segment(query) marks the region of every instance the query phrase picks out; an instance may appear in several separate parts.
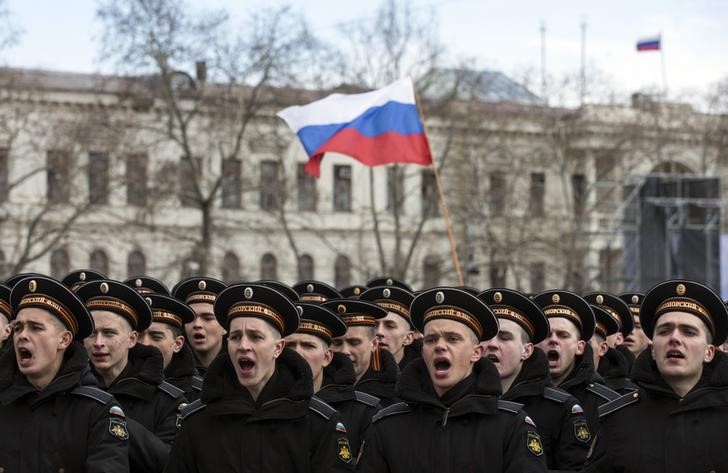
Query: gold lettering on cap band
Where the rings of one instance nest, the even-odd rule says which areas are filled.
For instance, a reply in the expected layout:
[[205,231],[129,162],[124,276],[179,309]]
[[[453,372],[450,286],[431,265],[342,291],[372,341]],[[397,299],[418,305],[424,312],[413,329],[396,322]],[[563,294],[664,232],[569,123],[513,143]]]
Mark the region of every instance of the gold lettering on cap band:
[[154,321],[166,323],[170,321],[174,322],[175,325],[182,327],[183,325],[183,321],[181,317],[176,314],[165,311],[157,310],[152,311]]
[[216,300],[216,294],[208,293],[193,293],[188,295],[185,301],[186,304],[199,303],[209,303],[213,304]]
[[498,306],[492,305],[491,309],[497,317],[500,317],[512,320],[522,326],[532,339],[535,333],[535,328],[529,319],[522,313],[510,307],[504,306]]
[[376,325],[376,318],[370,315],[364,314],[341,314],[341,318],[347,326],[372,326]]
[[604,305],[600,305],[600,307],[606,311],[619,325],[620,329],[623,324],[623,323],[622,319],[619,314],[610,307]]
[[607,337],[607,330],[606,326],[602,323],[597,321],[595,327],[595,331],[600,335],[606,339]]
[[640,313],[640,306],[635,306],[631,305],[629,306],[630,312],[634,315],[639,315]]
[[655,318],[667,312],[678,310],[679,311],[685,311],[697,316],[706,322],[711,333],[715,333],[715,325],[712,317],[705,307],[692,299],[678,298],[671,298],[659,305],[655,312]]
[[48,296],[40,295],[26,295],[21,300],[18,306],[18,310],[19,310],[25,307],[40,306],[46,309],[51,309],[51,311],[59,316],[64,324],[72,333],[75,337],[78,331],[78,325],[74,316],[60,303]]
[[562,306],[550,306],[544,309],[544,314],[548,317],[562,317],[566,318],[574,323],[581,329],[583,328],[581,319],[575,311],[568,307]]
[[257,315],[272,322],[274,326],[276,326],[281,334],[285,332],[285,323],[283,318],[275,311],[267,307],[256,304],[238,304],[230,308],[226,318],[231,319],[234,315],[243,314]]
[[472,329],[477,334],[479,338],[483,336],[483,330],[479,321],[471,314],[460,309],[452,307],[444,307],[440,306],[425,312],[423,319],[423,324],[432,319],[448,319],[464,323]]
[[324,302],[328,299],[327,298],[323,296],[311,294],[304,294],[300,296],[300,301],[305,302]]
[[129,318],[134,329],[138,326],[139,318],[137,312],[129,305],[117,299],[113,299],[104,297],[97,297],[89,299],[86,303],[87,310],[105,310],[109,309],[115,312],[121,312],[121,315]]
[[7,316],[8,320],[11,316],[11,309],[9,305],[4,301],[0,299],[0,312],[1,312]]
[[383,299],[385,300],[376,300],[375,303],[381,307],[397,314],[409,320],[411,318],[409,309],[402,304],[397,303],[390,300]]
[[326,327],[314,321],[308,320],[301,320],[297,328],[297,332],[302,333],[308,333],[312,335],[319,336],[324,335],[325,339],[330,341],[333,337],[333,333]]

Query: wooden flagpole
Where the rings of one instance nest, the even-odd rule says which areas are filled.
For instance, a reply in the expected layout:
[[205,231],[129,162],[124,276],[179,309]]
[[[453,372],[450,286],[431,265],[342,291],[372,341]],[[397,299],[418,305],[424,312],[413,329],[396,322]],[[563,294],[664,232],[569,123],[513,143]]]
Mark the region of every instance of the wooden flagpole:
[[[450,221],[448,208],[446,204],[439,173],[434,155],[432,155],[432,168],[434,172],[436,186],[447,230],[451,251],[451,256],[459,285],[464,286],[464,281],[459,261],[455,239]],[[429,136],[427,132],[425,119],[418,92],[415,91],[415,96],[416,104],[425,134],[428,138],[429,144]],[[432,149],[429,150],[432,154]]]

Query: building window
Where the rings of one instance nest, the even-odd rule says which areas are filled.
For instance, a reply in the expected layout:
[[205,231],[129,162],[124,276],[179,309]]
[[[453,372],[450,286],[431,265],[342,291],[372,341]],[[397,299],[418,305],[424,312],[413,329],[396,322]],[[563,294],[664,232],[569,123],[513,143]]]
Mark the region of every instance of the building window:
[[107,255],[104,251],[99,249],[95,249],[90,255],[89,266],[90,268],[103,274],[107,275],[109,270],[109,263]]
[[126,161],[126,180],[127,204],[133,206],[146,206],[147,202],[147,177],[148,159],[146,155],[141,154],[128,155]]
[[298,280],[301,281],[306,280],[310,280],[314,279],[314,261],[312,257],[308,254],[304,254],[299,257],[298,266]]
[[297,166],[297,180],[298,210],[301,211],[315,211],[317,207],[317,198],[316,177],[305,172],[305,163],[299,163]]
[[236,159],[226,159],[222,161],[222,175],[221,196],[223,208],[240,208],[242,203],[242,187],[241,178],[242,164],[240,160]]
[[146,274],[146,262],[144,254],[139,250],[135,250],[130,252],[127,259],[127,276],[130,277]]
[[197,184],[201,170],[201,161],[199,158],[195,159],[182,157],[179,163],[179,197],[181,205],[187,207],[193,207],[197,205],[199,198],[197,191]]
[[47,154],[47,198],[50,203],[68,203],[69,199],[70,179],[70,167],[71,161],[69,153],[64,151],[49,151]]
[[335,275],[334,280],[336,288],[340,289],[351,285],[351,264],[350,260],[347,256],[339,254],[335,260]]
[[386,209],[394,213],[401,214],[403,209],[404,199],[404,170],[402,167],[394,165],[387,168],[387,196]]
[[334,171],[333,196],[334,200],[333,205],[335,211],[351,211],[352,191],[352,187],[351,166],[347,165],[335,165],[333,169]]
[[422,206],[423,218],[427,219],[439,216],[440,211],[436,179],[435,174],[433,170],[426,169],[421,171],[421,188]]
[[8,196],[9,180],[9,150],[6,148],[0,148],[0,202],[6,201]]
[[276,161],[262,161],[260,164],[260,178],[259,182],[260,190],[260,209],[269,211],[278,210],[280,203],[280,164]]
[[496,261],[491,263],[490,268],[490,279],[491,287],[498,288],[502,288],[506,287],[507,268],[506,264],[501,262]]
[[67,251],[64,249],[57,249],[53,250],[50,256],[50,270],[52,277],[59,280],[65,276],[66,274],[70,272],[70,263]]
[[260,279],[265,280],[278,280],[277,265],[277,260],[275,256],[271,253],[267,253],[262,256],[261,261],[261,272]]
[[504,212],[506,200],[506,182],[504,172],[497,171],[490,174],[489,203],[491,216],[502,216]]
[[571,179],[572,183],[573,203],[573,210],[576,217],[582,216],[585,208],[586,200],[586,178],[584,174],[573,174]]
[[426,289],[438,286],[440,284],[441,272],[441,263],[440,258],[434,255],[427,255],[423,261],[423,289]]
[[531,293],[535,294],[541,292],[545,290],[545,264],[542,262],[536,262],[531,264],[530,271],[530,289]]
[[87,172],[88,176],[89,196],[89,201],[91,204],[102,205],[108,204],[108,199],[110,179],[110,162],[108,154],[102,153],[89,153],[89,159]]
[[231,283],[240,281],[240,264],[239,259],[235,253],[231,252],[226,252],[223,257],[222,266],[221,270],[222,280],[227,283]]
[[531,177],[529,193],[529,208],[531,216],[538,217],[543,216],[544,212],[545,184],[545,173],[531,173]]

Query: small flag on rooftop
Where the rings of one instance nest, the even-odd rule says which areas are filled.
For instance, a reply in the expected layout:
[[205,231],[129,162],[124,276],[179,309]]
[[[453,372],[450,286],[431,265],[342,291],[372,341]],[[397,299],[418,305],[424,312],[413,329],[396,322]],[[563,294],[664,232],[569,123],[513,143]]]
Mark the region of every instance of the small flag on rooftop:
[[661,38],[658,34],[657,36],[639,39],[636,46],[637,51],[657,51],[661,50]]

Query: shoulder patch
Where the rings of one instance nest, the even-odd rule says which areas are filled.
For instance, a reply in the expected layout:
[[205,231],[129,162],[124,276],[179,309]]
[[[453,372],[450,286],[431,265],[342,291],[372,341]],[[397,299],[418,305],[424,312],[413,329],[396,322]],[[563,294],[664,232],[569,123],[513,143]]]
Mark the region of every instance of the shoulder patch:
[[357,401],[372,407],[376,407],[380,405],[380,400],[378,397],[365,393],[359,391],[355,391],[354,393]]
[[170,396],[174,399],[178,399],[184,396],[184,391],[168,382],[164,381],[158,385],[158,389],[164,392]]
[[200,391],[202,391],[203,383],[203,379],[202,377],[198,375],[194,375],[191,379],[191,383],[193,390]]
[[612,401],[619,398],[621,395],[615,391],[608,387],[598,383],[591,383],[587,386],[587,390],[608,401]]
[[544,451],[542,443],[540,437],[537,432],[528,430],[527,435],[527,447],[530,452],[536,456],[540,456],[543,455]]
[[93,399],[100,403],[105,405],[109,403],[114,401],[114,396],[96,387],[92,386],[80,386],[71,391],[71,394],[82,396]]
[[571,414],[574,415],[583,414],[584,412],[583,408],[578,404],[574,404],[571,409]]
[[608,415],[622,408],[637,402],[639,401],[639,392],[632,392],[622,396],[617,399],[602,405],[598,407],[599,418]]
[[312,396],[309,407],[309,409],[315,412],[324,418],[324,419],[329,420],[333,415],[337,413],[336,409],[335,409],[325,402],[316,396]]
[[498,409],[513,413],[519,413],[522,409],[524,405],[520,403],[510,401],[500,400],[498,402]]
[[201,400],[199,399],[195,401],[186,405],[181,409],[180,416],[180,420],[183,420],[193,414],[204,409],[207,405]]
[[384,418],[389,416],[411,412],[409,405],[404,402],[399,402],[385,408],[381,410],[376,414],[372,418],[372,423],[376,422]]
[[543,397],[561,404],[565,404],[571,396],[568,392],[552,387],[546,387],[544,390]]

